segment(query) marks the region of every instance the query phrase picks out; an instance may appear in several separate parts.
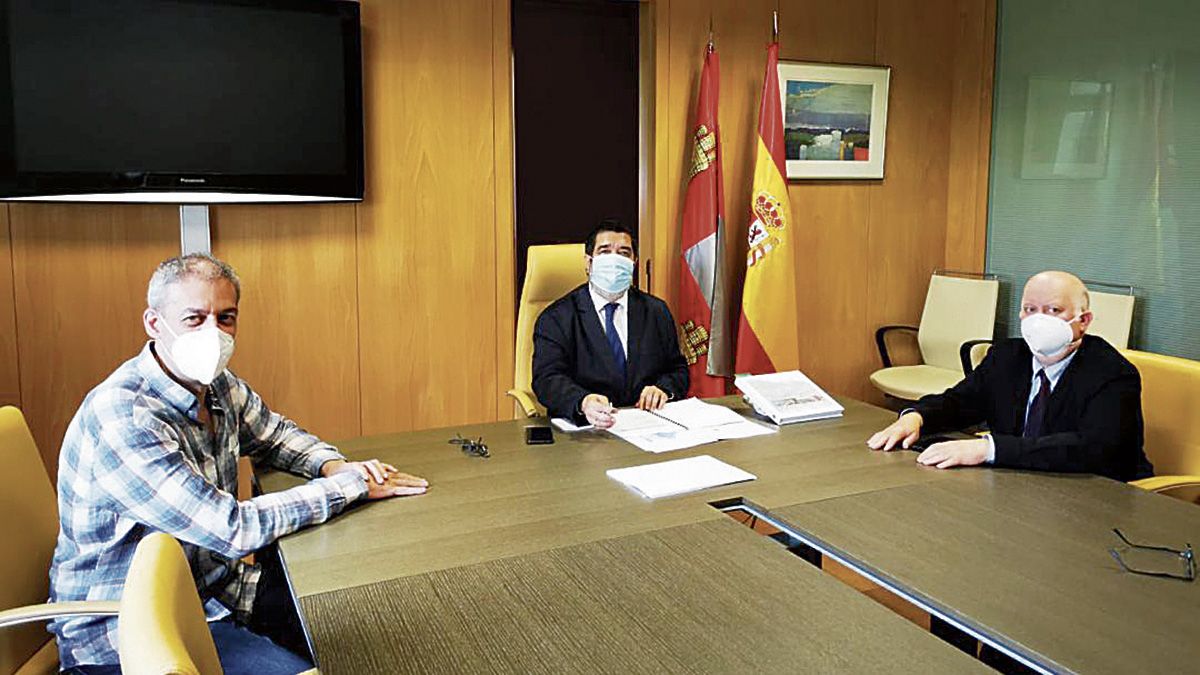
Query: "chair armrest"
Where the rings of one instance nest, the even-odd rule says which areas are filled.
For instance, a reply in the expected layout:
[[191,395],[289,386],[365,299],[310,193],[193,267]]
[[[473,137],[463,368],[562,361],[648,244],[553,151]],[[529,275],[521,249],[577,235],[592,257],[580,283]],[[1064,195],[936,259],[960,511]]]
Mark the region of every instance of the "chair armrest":
[[56,618],[71,616],[114,616],[118,615],[120,607],[119,601],[72,601],[23,606],[0,612],[0,628],[29,623],[49,621]]
[[974,347],[983,344],[990,344],[994,341],[990,339],[978,339],[964,342],[960,347],[960,360],[964,375],[969,375],[974,369],[974,365],[972,362],[971,353]]
[[511,389],[505,393],[515,400],[521,407],[526,417],[530,418],[539,416],[535,399],[530,392],[521,390]]
[[1200,475],[1170,475],[1166,476],[1158,476],[1132,481],[1129,484],[1145,490],[1158,493],[1173,489],[1188,487],[1200,487]]
[[918,331],[917,327],[902,325],[889,325],[878,328],[875,334],[875,339],[884,369],[893,366],[886,346],[885,336],[888,332],[900,330],[910,331],[914,333]]

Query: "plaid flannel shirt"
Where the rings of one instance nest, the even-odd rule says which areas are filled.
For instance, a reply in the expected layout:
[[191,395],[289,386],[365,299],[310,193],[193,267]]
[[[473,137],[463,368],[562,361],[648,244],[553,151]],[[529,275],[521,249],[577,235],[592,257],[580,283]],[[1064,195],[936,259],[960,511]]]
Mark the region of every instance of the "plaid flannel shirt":
[[[335,449],[268,408],[247,384],[226,370],[214,380],[205,397],[215,431],[211,435],[199,419],[199,399],[167,375],[155,359],[152,341],[87,395],[68,428],[61,449],[58,484],[60,530],[50,574],[52,602],[83,600],[119,600],[136,545],[146,534],[162,530],[182,543],[210,621],[231,615],[244,620],[252,609],[260,570],[238,559],[306,525],[323,522],[368,491],[363,478],[348,472],[240,503],[236,497],[238,456],[307,477],[316,477],[325,462],[343,457]],[[116,664],[116,618],[55,619],[49,628],[57,637],[62,669],[81,664]]]

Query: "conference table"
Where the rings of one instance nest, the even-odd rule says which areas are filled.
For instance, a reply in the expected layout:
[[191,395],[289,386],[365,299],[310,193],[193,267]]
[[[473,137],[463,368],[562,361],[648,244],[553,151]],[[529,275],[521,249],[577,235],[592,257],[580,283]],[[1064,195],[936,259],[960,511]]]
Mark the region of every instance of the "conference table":
[[[356,505],[330,522],[281,539],[280,549],[308,636],[322,673],[413,672],[728,672],[985,671],[980,663],[729,517],[729,509],[751,513],[985,642],[1044,672],[1179,668],[1200,662],[1189,620],[1200,607],[1196,584],[1123,573],[1107,552],[1111,527],[1121,527],[1132,539],[1177,545],[1200,537],[1200,513],[1194,507],[1101,478],[1031,474],[990,469],[937,470],[915,464],[913,452],[871,453],[863,440],[895,417],[887,410],[843,398],[843,417],[782,427],[775,433],[652,456],[605,432],[556,433],[554,445],[525,445],[525,419],[362,438],[336,444],[351,459],[379,458],[431,481],[428,494]],[[668,498],[649,500],[606,476],[608,470],[706,453],[756,475],[756,480]],[[485,438],[491,457],[473,457],[448,441],[456,435]],[[302,480],[276,471],[259,474],[264,491],[286,489]],[[717,401],[749,414],[738,398]]]

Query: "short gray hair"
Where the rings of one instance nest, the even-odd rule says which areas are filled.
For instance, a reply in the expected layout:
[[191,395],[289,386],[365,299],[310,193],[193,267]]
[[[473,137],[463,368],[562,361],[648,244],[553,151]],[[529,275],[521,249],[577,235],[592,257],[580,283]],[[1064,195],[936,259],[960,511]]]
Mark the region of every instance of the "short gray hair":
[[199,252],[171,258],[160,263],[152,275],[147,289],[147,306],[153,309],[161,310],[166,301],[167,287],[186,278],[197,278],[208,281],[224,279],[230,282],[234,287],[236,300],[240,302],[240,281],[235,271],[226,263],[208,254]]

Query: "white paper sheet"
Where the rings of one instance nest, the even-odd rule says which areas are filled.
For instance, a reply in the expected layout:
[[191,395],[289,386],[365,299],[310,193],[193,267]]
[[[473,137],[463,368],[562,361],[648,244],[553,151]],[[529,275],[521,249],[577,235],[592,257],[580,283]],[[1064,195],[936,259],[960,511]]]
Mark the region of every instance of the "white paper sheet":
[[653,453],[659,453],[688,448],[715,442],[721,439],[714,431],[706,429],[694,430],[684,429],[672,424],[671,428],[665,428],[647,429],[639,431],[614,433],[619,437],[645,451]]
[[744,422],[745,418],[736,412],[724,406],[707,403],[697,398],[690,398],[682,400],[669,402],[654,414],[673,421],[682,426],[690,429],[705,428],[728,424]]
[[664,429],[680,429],[682,426],[653,413],[635,408],[623,408],[618,410],[615,415],[615,424],[608,429],[615,434],[627,433],[640,431]]
[[592,425],[588,425],[580,426],[575,424],[570,420],[566,418],[552,418],[551,424],[563,432],[570,433],[594,429]]
[[654,498],[682,494],[712,487],[757,479],[755,475],[706,455],[606,471],[608,476],[636,490],[647,497]]
[[744,419],[738,422],[719,426],[712,429],[717,435],[719,440],[731,440],[771,434],[778,430],[752,421]]
[[721,440],[743,438],[774,433],[775,430],[748,420],[729,408],[704,402],[694,398],[669,403],[658,411],[650,412],[637,409],[622,409],[617,412],[615,425],[609,429],[613,434],[648,452],[658,453],[688,448]]

